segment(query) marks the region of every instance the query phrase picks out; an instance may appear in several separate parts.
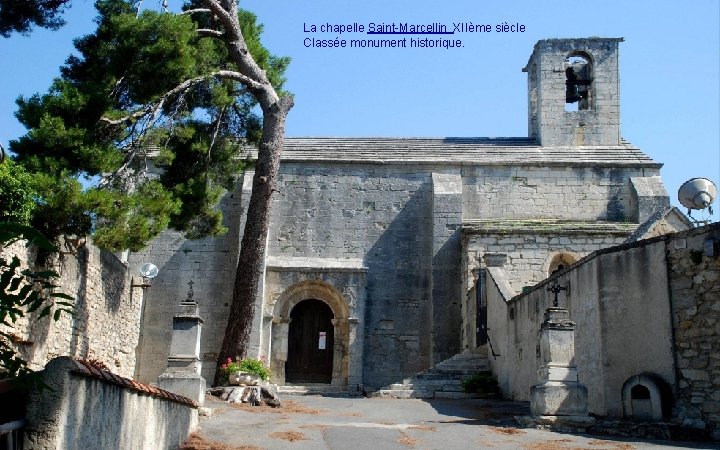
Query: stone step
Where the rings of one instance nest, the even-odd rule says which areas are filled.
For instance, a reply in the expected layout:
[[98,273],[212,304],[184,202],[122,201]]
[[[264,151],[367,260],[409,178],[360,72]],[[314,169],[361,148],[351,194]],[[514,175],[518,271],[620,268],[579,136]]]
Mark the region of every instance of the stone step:
[[489,370],[489,366],[485,365],[461,364],[447,364],[433,367],[432,369],[427,369],[430,371],[466,371],[480,372]]
[[419,382],[407,384],[392,384],[383,389],[385,390],[424,390],[447,391],[463,391],[462,384],[456,380],[432,380],[432,383],[424,382]]
[[465,393],[462,385],[462,381],[477,374],[491,374],[486,349],[475,349],[455,356],[438,363],[432,367],[409,378],[403,379],[401,383],[395,383],[369,394],[373,397],[398,398],[441,398],[452,399],[485,397],[493,394]]
[[425,372],[417,374],[415,377],[416,380],[461,380],[469,377],[479,372],[476,371],[449,371],[445,372],[439,371],[435,371],[431,372]]
[[387,398],[406,399],[413,398],[423,398],[427,399],[435,397],[435,391],[429,390],[420,390],[412,389],[398,390],[382,389],[372,393],[370,396],[372,397]]
[[292,385],[278,386],[278,394],[283,395],[313,395],[336,396],[341,397],[346,396],[350,396],[346,387],[342,387],[319,384],[317,385],[310,384],[306,385]]

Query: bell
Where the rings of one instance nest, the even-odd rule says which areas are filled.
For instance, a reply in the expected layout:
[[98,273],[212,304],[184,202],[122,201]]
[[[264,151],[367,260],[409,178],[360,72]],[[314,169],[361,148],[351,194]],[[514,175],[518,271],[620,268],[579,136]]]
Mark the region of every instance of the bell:
[[582,98],[579,93],[578,88],[578,78],[575,72],[571,66],[566,69],[566,103],[574,103],[578,101]]
[[578,86],[574,84],[570,84],[569,79],[566,85],[566,103],[574,103],[581,100],[582,98],[578,90]]

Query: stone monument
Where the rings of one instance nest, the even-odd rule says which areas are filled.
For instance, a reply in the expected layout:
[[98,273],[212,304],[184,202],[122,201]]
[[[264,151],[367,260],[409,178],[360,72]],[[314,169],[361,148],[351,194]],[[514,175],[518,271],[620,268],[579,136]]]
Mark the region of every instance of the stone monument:
[[587,388],[579,383],[577,373],[577,368],[574,363],[574,322],[570,321],[568,310],[557,306],[546,309],[544,321],[541,326],[539,342],[540,358],[540,367],[538,371],[539,383],[531,387],[531,416],[588,416]]
[[193,300],[194,293],[192,287],[193,282],[189,281],[188,297],[180,303],[178,310],[173,319],[173,328],[167,369],[158,377],[157,386],[168,391],[190,398],[202,406],[205,394],[206,382],[201,375],[200,343],[201,331],[203,321],[199,314],[199,307],[197,302]]

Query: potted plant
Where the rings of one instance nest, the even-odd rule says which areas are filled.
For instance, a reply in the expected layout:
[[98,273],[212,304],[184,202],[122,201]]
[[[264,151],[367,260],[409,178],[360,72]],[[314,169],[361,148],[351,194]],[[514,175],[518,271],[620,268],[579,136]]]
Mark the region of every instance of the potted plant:
[[233,362],[229,357],[224,365],[220,366],[221,374],[221,379],[224,384],[253,386],[258,384],[261,380],[265,381],[269,380],[270,374],[269,370],[261,360],[250,358],[246,358],[241,360],[237,359]]

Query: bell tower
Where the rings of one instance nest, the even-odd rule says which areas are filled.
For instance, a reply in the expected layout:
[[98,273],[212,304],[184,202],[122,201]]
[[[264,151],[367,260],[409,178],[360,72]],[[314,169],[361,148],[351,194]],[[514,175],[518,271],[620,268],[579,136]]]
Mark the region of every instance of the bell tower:
[[535,138],[543,146],[573,147],[578,146],[620,146],[619,95],[618,50],[622,38],[603,38],[593,37],[577,39],[551,39],[538,41],[524,71],[528,74],[528,116],[529,137]]

